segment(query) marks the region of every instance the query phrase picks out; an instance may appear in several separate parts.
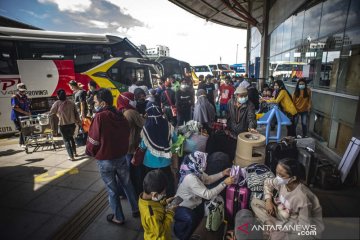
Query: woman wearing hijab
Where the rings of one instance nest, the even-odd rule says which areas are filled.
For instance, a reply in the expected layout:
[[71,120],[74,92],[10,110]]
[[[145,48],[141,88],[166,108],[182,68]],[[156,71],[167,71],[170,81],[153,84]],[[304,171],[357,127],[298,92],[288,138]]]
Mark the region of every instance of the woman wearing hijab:
[[[143,127],[145,121],[143,117],[139,113],[136,109],[136,103],[134,99],[134,94],[130,92],[125,92],[118,96],[117,103],[117,107],[118,111],[122,112],[124,116],[127,120],[129,124],[130,130],[129,143],[129,147],[128,152],[126,156],[127,161],[130,162],[136,149],[139,145],[141,140],[140,133]],[[141,170],[141,166],[134,166],[130,164],[130,174],[131,180],[134,186],[137,197],[142,191]]]
[[145,112],[146,106],[148,102],[146,99],[146,95],[145,91],[141,88],[136,88],[134,91],[134,98],[136,102],[136,108],[138,112],[142,115],[145,115],[146,111]]
[[230,168],[216,174],[209,176],[203,171],[206,169],[207,157],[207,153],[197,151],[185,157],[180,168],[180,176],[179,185],[176,196],[182,197],[183,201],[176,210],[174,218],[175,222],[174,227],[174,232],[177,238],[181,240],[189,238],[200,222],[202,220],[204,213],[203,199],[209,200],[220,194],[227,186],[234,183],[234,177],[228,177],[222,182],[212,189],[208,189],[204,184],[211,184],[219,180],[225,176],[230,176]]
[[149,102],[146,106],[146,110],[147,118],[145,122],[144,126],[141,132],[141,139],[140,148],[146,151],[143,163],[145,167],[145,175],[152,170],[157,169],[161,169],[165,173],[168,178],[167,196],[173,196],[175,193],[174,178],[171,169],[171,159],[172,155],[171,148],[172,143],[177,141],[177,136],[174,131],[174,127],[164,118],[160,107],[153,102]]
[[197,97],[198,97],[194,110],[194,115],[193,120],[194,120],[202,124],[203,127],[207,130],[209,130],[211,125],[215,120],[215,109],[213,105],[208,101],[206,91],[200,88],[197,92]]

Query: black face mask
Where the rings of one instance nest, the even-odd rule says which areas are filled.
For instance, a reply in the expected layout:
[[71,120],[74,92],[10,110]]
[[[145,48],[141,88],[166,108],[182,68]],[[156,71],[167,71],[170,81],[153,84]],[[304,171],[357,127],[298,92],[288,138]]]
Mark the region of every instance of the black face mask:
[[137,102],[137,104],[144,104],[146,100],[144,99],[138,99]]

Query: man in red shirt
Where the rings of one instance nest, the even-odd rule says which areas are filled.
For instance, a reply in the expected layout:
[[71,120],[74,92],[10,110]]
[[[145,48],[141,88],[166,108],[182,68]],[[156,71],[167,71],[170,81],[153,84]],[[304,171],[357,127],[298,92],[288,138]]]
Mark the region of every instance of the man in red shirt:
[[220,95],[219,99],[220,105],[220,118],[223,117],[223,113],[225,110],[225,115],[224,115],[226,118],[228,111],[227,104],[233,95],[235,90],[233,86],[230,83],[230,78],[228,75],[225,80],[225,83],[220,86]]
[[119,187],[121,186],[125,192],[132,209],[133,217],[138,217],[139,213],[137,201],[135,195],[134,189],[130,181],[130,177],[129,168],[125,157],[128,151],[130,130],[128,122],[120,112],[117,112],[113,104],[113,96],[109,89],[101,89],[94,94],[94,109],[96,113],[91,124],[88,134],[88,138],[86,146],[86,154],[95,157],[102,178],[107,188],[110,206],[114,213],[107,216],[107,221],[119,225],[124,224],[125,218],[121,206],[119,193],[120,191]]

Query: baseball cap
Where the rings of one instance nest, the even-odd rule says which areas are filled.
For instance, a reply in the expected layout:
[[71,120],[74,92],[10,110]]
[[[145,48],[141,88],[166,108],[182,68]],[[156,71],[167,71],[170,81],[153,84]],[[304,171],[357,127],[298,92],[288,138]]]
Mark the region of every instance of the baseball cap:
[[17,90],[20,91],[26,91],[27,89],[25,84],[24,83],[21,83],[17,84]]
[[78,86],[78,84],[75,80],[71,80],[68,84],[72,86]]

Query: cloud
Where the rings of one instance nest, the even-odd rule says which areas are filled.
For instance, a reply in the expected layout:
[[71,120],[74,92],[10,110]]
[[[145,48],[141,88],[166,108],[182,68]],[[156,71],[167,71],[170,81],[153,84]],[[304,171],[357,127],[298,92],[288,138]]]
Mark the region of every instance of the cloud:
[[41,3],[52,3],[57,5],[59,10],[61,11],[78,12],[84,12],[88,10],[91,4],[91,1],[89,0],[46,0],[37,0]]
[[44,19],[50,16],[48,15],[50,14],[36,14],[35,12],[23,9],[21,9],[19,10],[28,14],[33,17],[40,19]]
[[73,29],[77,29],[81,28],[81,31],[88,32],[105,33],[112,32],[116,32],[119,28],[127,30],[134,27],[142,27],[146,25],[143,22],[133,17],[124,10],[118,6],[105,0],[82,0],[84,1],[78,0],[67,1],[57,0],[37,0],[41,3],[51,3],[56,4],[63,18],[71,20],[72,25],[69,30]]

